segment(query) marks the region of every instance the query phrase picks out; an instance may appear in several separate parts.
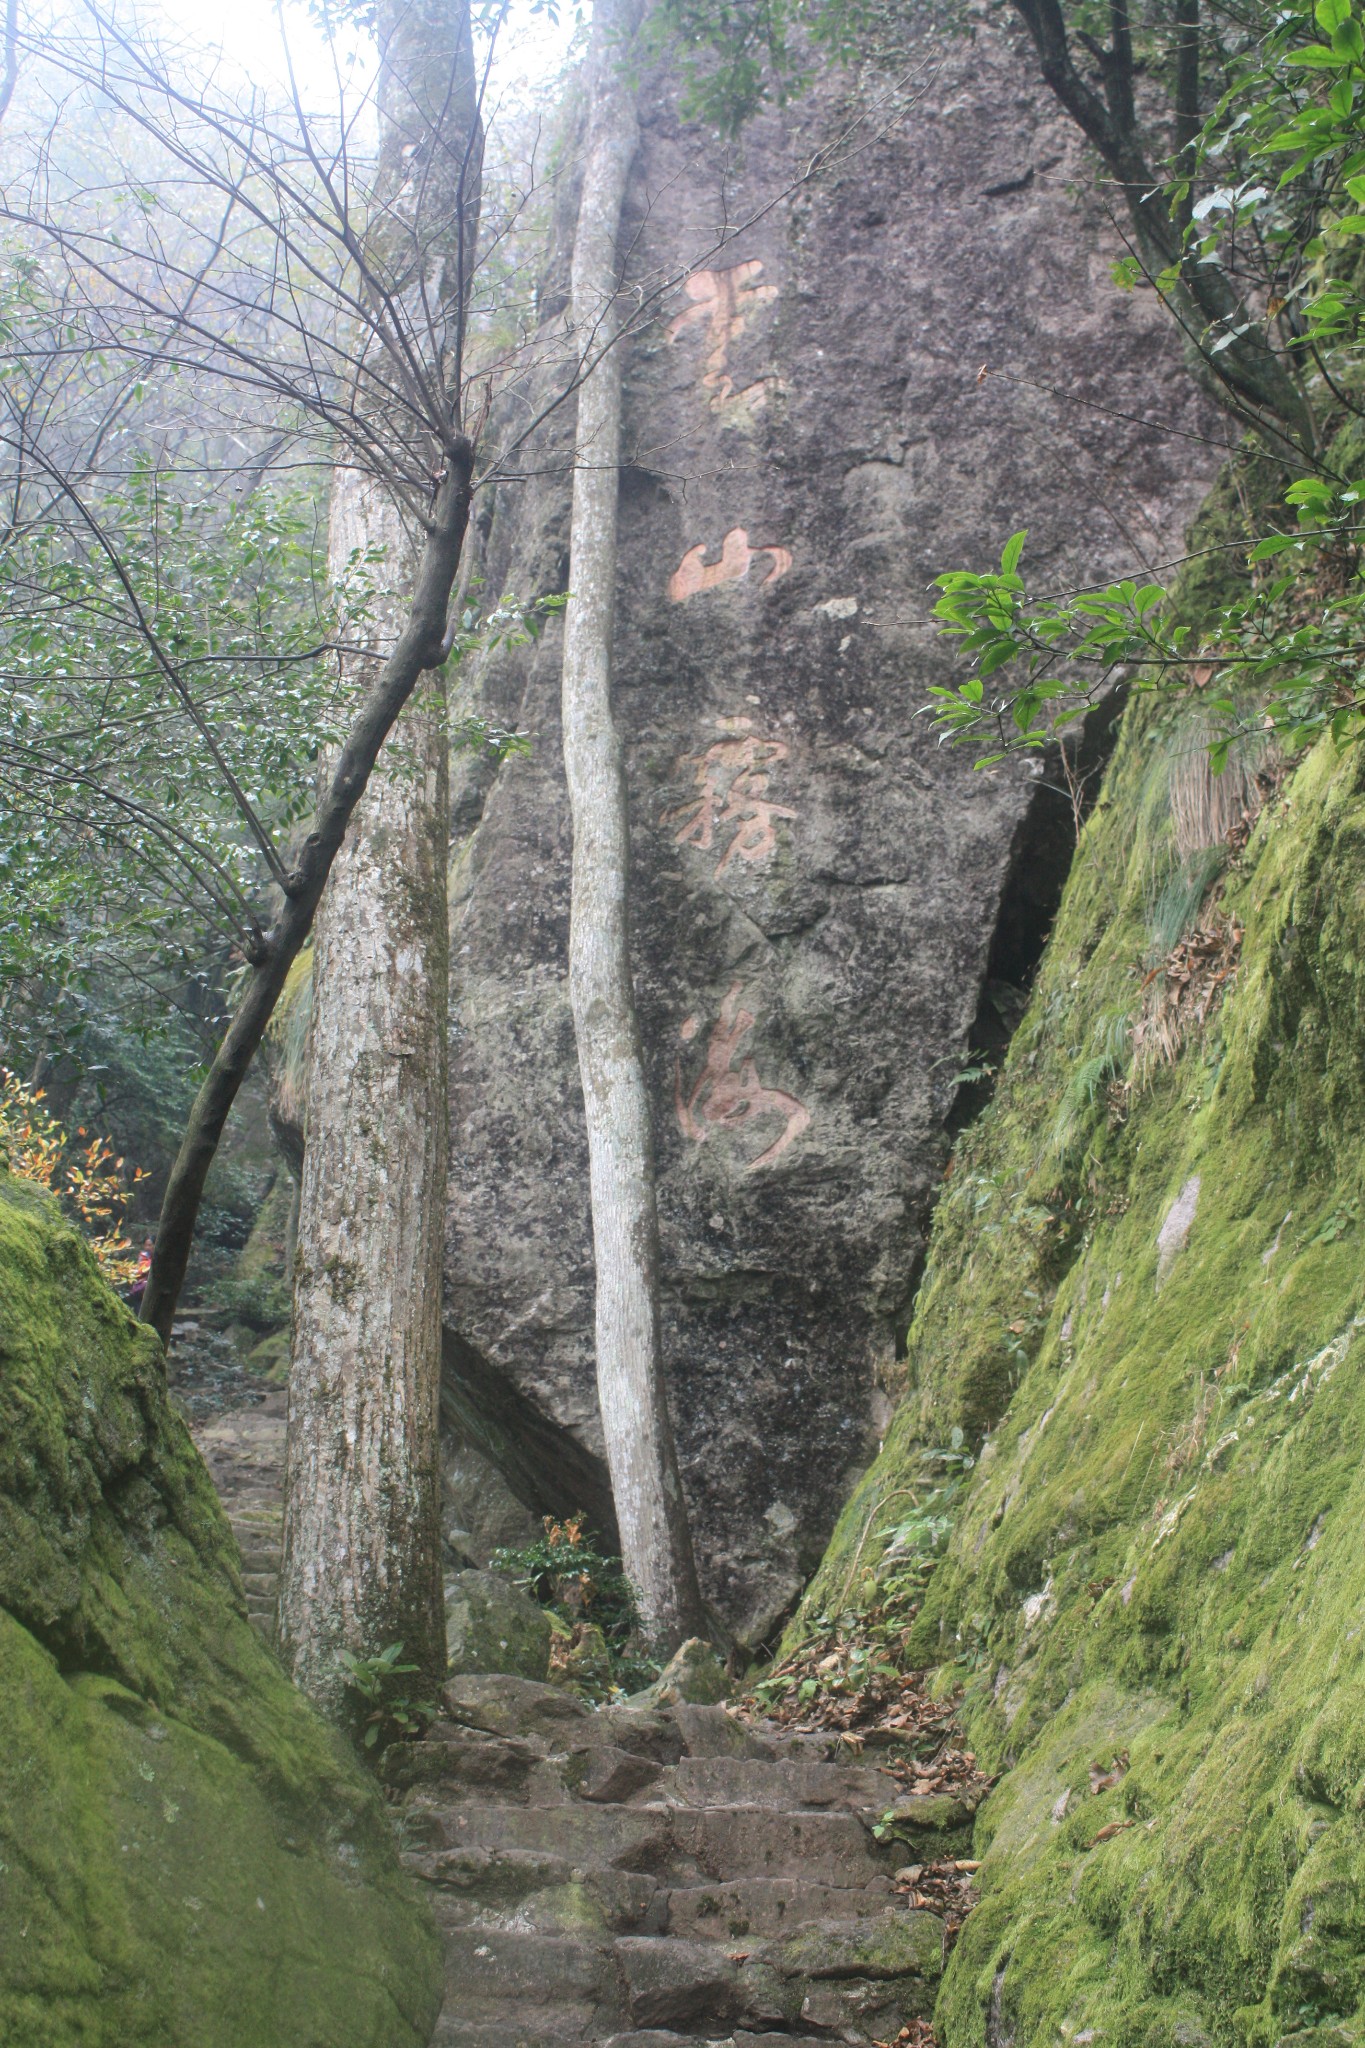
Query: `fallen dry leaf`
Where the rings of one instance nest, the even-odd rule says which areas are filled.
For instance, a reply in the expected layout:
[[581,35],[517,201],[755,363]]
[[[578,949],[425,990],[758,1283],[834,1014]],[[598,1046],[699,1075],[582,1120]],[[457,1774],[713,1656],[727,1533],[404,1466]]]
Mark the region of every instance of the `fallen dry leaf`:
[[1090,1795],[1095,1796],[1117,1785],[1128,1770],[1129,1764],[1129,1754],[1127,1749],[1116,1753],[1109,1765],[1093,1760],[1089,1767]]
[[901,2029],[892,2042],[874,2041],[873,2048],[938,2048],[937,2036],[930,2021],[923,2019],[916,2019]]

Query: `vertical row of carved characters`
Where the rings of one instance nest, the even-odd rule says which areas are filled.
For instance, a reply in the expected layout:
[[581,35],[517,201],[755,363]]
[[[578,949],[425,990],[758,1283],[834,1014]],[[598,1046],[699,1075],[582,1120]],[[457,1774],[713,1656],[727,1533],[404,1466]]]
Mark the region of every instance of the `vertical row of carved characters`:
[[[736,860],[755,867],[767,862],[777,850],[777,821],[795,821],[799,812],[769,795],[773,774],[790,758],[787,744],[758,735],[747,716],[716,720],[721,737],[677,766],[693,770],[694,795],[662,816],[675,845],[718,857],[712,874],[718,881]],[[675,1112],[682,1137],[699,1146],[719,1131],[735,1134],[755,1124],[768,1141],[741,1169],[752,1173],[777,1161],[811,1124],[811,1112],[792,1093],[764,1085],[747,1044],[758,1020],[758,1010],[743,1006],[744,982],[734,981],[707,1036],[704,1060],[690,1087],[685,1083],[683,1054],[675,1062]],[[692,303],[671,321],[669,341],[704,326],[706,344],[699,384],[723,427],[744,424],[784,385],[772,374],[737,390],[729,371],[729,350],[755,312],[778,296],[775,285],[757,283],[763,264],[754,258],[726,270],[698,270],[683,287]],[[707,562],[708,543],[689,547],[666,585],[670,601],[681,604],[727,583],[744,582],[759,556],[769,563],[756,587],[768,589],[792,569],[792,551],[775,543],[752,545],[747,528],[734,526],[723,536],[717,561]],[[701,1016],[691,1014],[679,1029],[683,1045],[689,1047],[703,1025]]]
[[[726,270],[696,270],[685,280],[684,289],[691,303],[673,318],[668,331],[671,343],[694,327],[705,327],[705,343],[699,382],[711,410],[724,425],[738,424],[784,388],[781,379],[771,373],[737,391],[728,369],[729,351],[755,312],[778,296],[776,286],[755,282],[764,267],[760,259],[749,259]],[[771,586],[792,567],[791,551],[776,544],[751,545],[747,529],[736,526],[724,534],[718,562],[706,563],[710,542],[689,547],[667,585],[670,600],[681,603],[726,583],[745,580],[755,556],[768,555],[771,564],[759,587]]]

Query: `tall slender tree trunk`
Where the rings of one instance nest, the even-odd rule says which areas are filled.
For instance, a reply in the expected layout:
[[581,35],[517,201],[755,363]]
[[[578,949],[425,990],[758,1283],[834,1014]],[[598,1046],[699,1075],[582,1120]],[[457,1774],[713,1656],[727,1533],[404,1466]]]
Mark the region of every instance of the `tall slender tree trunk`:
[[621,366],[617,347],[618,241],[626,182],[639,139],[635,108],[612,37],[634,26],[630,0],[612,7],[600,0],[594,14],[587,149],[572,269],[572,317],[580,347],[601,355],[579,391],[562,686],[564,754],[573,821],[570,989],[586,1114],[596,1275],[596,1367],[600,1409],[625,1564],[646,1630],[668,1648],[701,1629],[701,1605],[665,1390],[658,1297],[658,1232],[650,1112],[643,1071],[629,950],[629,826],[624,762],[610,702],[621,424]]
[[[334,867],[316,922],[304,1164],[296,1257],[279,1626],[281,1651],[295,1678],[327,1711],[344,1720],[348,1706],[341,1652],[369,1658],[398,1642],[417,1673],[404,1689],[430,1696],[446,1669],[440,1526],[441,1261],[447,1182],[447,926],[448,754],[444,686],[435,676],[398,725]],[[407,289],[457,330],[467,301],[479,134],[466,0],[395,0],[381,26],[383,149],[392,164],[390,217],[380,226],[391,260],[407,232],[415,248]],[[384,594],[365,620],[366,637],[381,644],[390,636],[416,555],[393,500],[375,483],[340,474],[334,482],[330,547],[334,574],[361,553],[380,550]]]
[[[294,1271],[294,1330],[289,1397],[284,1548],[279,1607],[280,1649],[296,1680],[329,1711],[340,1714],[346,1702],[341,1650],[366,1657],[398,1641],[430,1690],[445,1669],[440,1537],[439,1421],[441,1261],[447,1164],[446,1051],[446,734],[442,690],[425,690],[399,722],[332,871],[315,930],[306,1137]],[[408,550],[397,517],[372,487],[350,482],[332,507],[332,552],[344,561],[351,545],[388,541],[385,575],[403,576]]]

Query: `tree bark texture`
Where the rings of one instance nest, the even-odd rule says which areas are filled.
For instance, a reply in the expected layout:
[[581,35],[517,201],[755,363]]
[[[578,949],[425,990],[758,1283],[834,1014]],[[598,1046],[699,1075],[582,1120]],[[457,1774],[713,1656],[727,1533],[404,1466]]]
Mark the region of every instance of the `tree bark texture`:
[[[448,753],[444,685],[435,681],[409,708],[372,781],[326,888],[315,937],[304,1159],[296,1256],[279,1625],[281,1651],[296,1680],[335,1718],[347,1717],[343,1650],[363,1659],[401,1642],[413,1697],[432,1697],[446,1670],[440,1522],[441,1263],[447,1181]],[[466,0],[398,0],[380,15],[381,211],[370,229],[370,248],[390,280],[456,413],[479,174],[480,131]],[[366,637],[383,645],[396,629],[417,556],[395,500],[375,481],[340,472],[334,480],[329,542],[334,578],[376,551],[385,591],[365,622]]]
[[664,1383],[658,1300],[658,1234],[650,1113],[642,1062],[629,952],[629,825],[624,763],[610,698],[621,424],[621,369],[617,346],[618,240],[626,182],[639,139],[635,107],[611,37],[631,24],[600,6],[595,15],[586,155],[572,269],[572,317],[579,349],[602,355],[579,390],[562,679],[564,754],[573,825],[570,991],[586,1116],[596,1277],[595,1329],[597,1389],[623,1555],[646,1632],[668,1648],[701,1629],[701,1607]]
[[[442,688],[434,685],[408,707],[371,782],[329,880],[316,923],[305,1147],[296,1256],[279,1625],[282,1656],[296,1679],[329,1713],[345,1712],[343,1650],[368,1657],[399,1641],[429,1693],[445,1669],[439,1513],[439,1424],[441,1265],[447,1157],[446,735]],[[339,481],[330,526],[334,567],[356,546],[387,545],[384,574],[403,588],[412,560],[398,517],[375,485]]]

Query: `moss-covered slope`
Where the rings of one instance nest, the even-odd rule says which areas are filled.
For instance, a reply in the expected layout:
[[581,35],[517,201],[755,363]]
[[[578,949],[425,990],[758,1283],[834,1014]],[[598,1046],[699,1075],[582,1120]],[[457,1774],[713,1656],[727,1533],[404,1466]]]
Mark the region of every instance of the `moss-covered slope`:
[[[1311,2043],[1365,2040],[1365,1013],[1365,758],[1319,749],[1265,806],[1244,850],[1205,896],[1219,857],[1198,847],[1200,812],[1225,800],[1203,780],[1198,727],[1148,705],[1130,718],[994,1103],[962,1143],[943,1198],[910,1346],[907,1391],[882,1455],[848,1507],[806,1612],[855,1606],[884,1560],[934,1546],[939,1507],[954,1521],[912,1640],[915,1659],[965,1687],[964,1716],[983,1762],[1003,1775],[979,1822],[981,1902],[952,1958],[937,2016],[945,2048]],[[1208,935],[1182,1002],[1159,963],[1199,924]]]
[[25,1185],[0,1172],[0,1799],[0,2041],[45,2048],[422,2048],[441,1996],[435,1935],[402,1878],[382,1808],[371,1786],[275,1664],[244,1617],[233,1544],[210,1481],[164,1391],[158,1347],[109,1293],[84,1246]]

